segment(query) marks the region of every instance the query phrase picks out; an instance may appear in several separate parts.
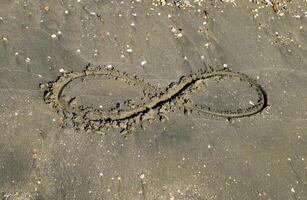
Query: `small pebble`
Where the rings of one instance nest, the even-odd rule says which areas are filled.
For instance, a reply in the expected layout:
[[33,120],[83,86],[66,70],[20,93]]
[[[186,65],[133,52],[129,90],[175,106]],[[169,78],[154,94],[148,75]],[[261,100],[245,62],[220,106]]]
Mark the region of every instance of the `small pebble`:
[[50,6],[45,6],[43,9],[47,12],[48,12],[50,8],[48,7]]
[[114,68],[110,63],[108,66],[107,64],[107,69],[113,69]]
[[144,60],[144,61],[141,62],[141,66],[143,66],[148,62]]
[[291,191],[293,193],[295,193],[295,190],[292,186]]
[[145,174],[141,174],[140,177],[140,179],[144,179],[145,178]]

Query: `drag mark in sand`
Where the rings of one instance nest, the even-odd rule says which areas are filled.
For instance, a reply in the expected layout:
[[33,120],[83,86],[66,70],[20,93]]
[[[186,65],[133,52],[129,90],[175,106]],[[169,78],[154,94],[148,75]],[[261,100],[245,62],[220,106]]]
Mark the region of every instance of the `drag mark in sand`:
[[[88,66],[83,72],[65,72],[55,81],[47,84],[47,89],[44,94],[44,100],[47,104],[51,104],[64,121],[64,126],[68,126],[80,130],[94,131],[100,133],[104,133],[111,128],[120,128],[122,133],[130,132],[134,129],[134,125],[138,123],[142,126],[142,122],[154,119],[163,119],[163,113],[178,107],[184,110],[193,110],[199,113],[205,113],[211,115],[228,118],[237,118],[251,116],[263,110],[266,105],[266,95],[261,86],[256,83],[257,82],[244,74],[231,71],[227,69],[216,71],[209,71],[211,72],[202,71],[181,77],[179,81],[171,84],[163,91],[139,78],[135,75],[128,74],[127,72],[122,73],[115,69],[98,66],[99,67],[92,67]],[[134,106],[127,110],[116,108],[106,111],[83,106],[74,107],[71,103],[75,98],[68,99],[62,94],[67,85],[77,79],[80,79],[92,76],[100,76],[104,78],[118,81],[122,81],[133,87],[137,86],[142,87],[145,98],[149,101],[143,101],[138,105]],[[220,110],[204,106],[200,107],[187,105],[190,101],[186,94],[191,93],[198,89],[196,86],[198,81],[203,81],[206,79],[215,78],[222,79],[226,77],[229,78],[236,78],[249,84],[250,88],[256,91],[257,95],[257,102],[246,108],[239,108],[235,110]]]

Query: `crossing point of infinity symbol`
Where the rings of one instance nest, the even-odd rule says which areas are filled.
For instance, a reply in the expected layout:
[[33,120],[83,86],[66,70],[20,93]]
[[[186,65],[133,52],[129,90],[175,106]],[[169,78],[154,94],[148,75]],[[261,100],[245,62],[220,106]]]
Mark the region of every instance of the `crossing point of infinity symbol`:
[[[83,72],[65,72],[55,81],[47,84],[47,88],[44,94],[44,101],[52,106],[61,117],[63,121],[63,127],[71,127],[79,130],[92,131],[103,134],[111,128],[119,128],[122,133],[131,132],[137,123],[141,126],[144,121],[151,121],[154,119],[162,120],[166,117],[164,114],[176,108],[185,111],[193,110],[198,113],[202,113],[214,116],[229,118],[238,118],[250,116],[261,112],[266,106],[267,101],[265,92],[262,88],[255,80],[244,74],[226,69],[214,71],[202,71],[181,77],[179,81],[171,84],[164,90],[150,84],[134,75],[130,74],[126,72],[122,73],[118,70],[114,68],[108,68],[100,66],[94,67],[88,66]],[[119,108],[108,110],[99,109],[83,106],[72,106],[73,99],[67,99],[63,93],[66,87],[72,82],[77,79],[81,79],[91,76],[100,76],[101,78],[113,80],[122,81],[131,86],[137,86],[142,88],[145,97],[149,101],[144,101],[138,105],[134,105],[129,109],[123,110]],[[256,102],[245,108],[238,108],[234,110],[220,110],[206,106],[189,106],[190,99],[186,93],[193,93],[196,89],[197,82],[212,78],[222,79],[226,77],[229,78],[236,78],[243,82],[246,82],[252,90],[256,91],[257,97]],[[123,103],[129,104],[129,101]]]

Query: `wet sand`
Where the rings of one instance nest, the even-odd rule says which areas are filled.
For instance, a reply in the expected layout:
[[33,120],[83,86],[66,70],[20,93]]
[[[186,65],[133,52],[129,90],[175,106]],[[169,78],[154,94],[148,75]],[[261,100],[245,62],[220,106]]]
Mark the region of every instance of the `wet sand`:
[[[238,1],[177,1],[177,5],[170,1],[92,1],[86,0],[56,1],[5,1],[1,3],[0,16],[0,193],[2,199],[113,199],[168,200],[173,199],[192,200],[215,199],[307,199],[307,157],[307,92],[305,84],[307,76],[307,2],[297,1],[274,3]],[[169,101],[165,109],[161,104],[150,111],[145,109],[147,115],[131,124],[112,123],[112,128],[100,130],[93,129],[77,130],[72,126],[66,126],[63,116],[43,100],[49,84],[68,71],[82,72],[89,64],[109,69],[114,69],[131,74],[153,87],[154,93],[164,93],[166,88],[179,86],[180,78],[194,73],[218,71],[225,69],[245,74],[260,85],[266,96],[265,108],[253,115],[240,118],[217,116],[182,107],[198,105],[197,109],[237,111],[238,107],[246,108],[256,103],[257,92],[242,80],[230,79],[212,79],[201,81],[174,102]],[[133,83],[95,76],[72,82],[65,90],[66,97],[74,97],[73,105],[93,108],[116,113],[118,109],[133,109],[141,104],[150,105],[158,96]],[[127,125],[129,134],[122,133]]]

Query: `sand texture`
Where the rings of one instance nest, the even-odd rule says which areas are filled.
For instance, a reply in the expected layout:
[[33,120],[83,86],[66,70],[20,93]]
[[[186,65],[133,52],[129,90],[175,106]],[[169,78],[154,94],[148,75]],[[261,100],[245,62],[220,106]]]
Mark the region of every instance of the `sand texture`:
[[0,8],[0,199],[7,200],[177,200],[299,200],[307,200],[307,11],[307,2],[303,0],[240,0],[121,0],[1,0]]

